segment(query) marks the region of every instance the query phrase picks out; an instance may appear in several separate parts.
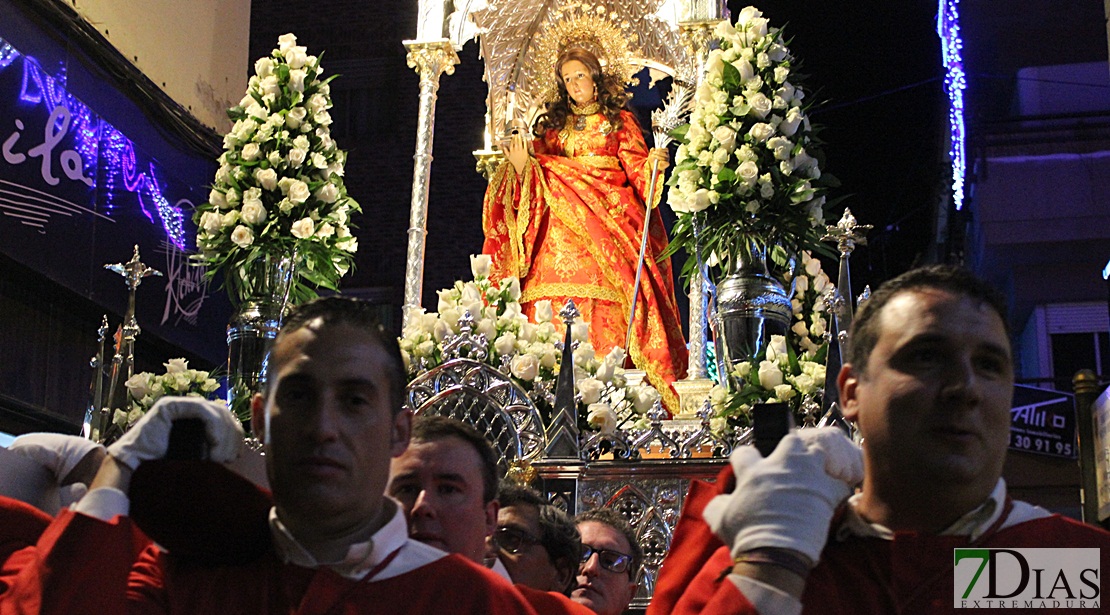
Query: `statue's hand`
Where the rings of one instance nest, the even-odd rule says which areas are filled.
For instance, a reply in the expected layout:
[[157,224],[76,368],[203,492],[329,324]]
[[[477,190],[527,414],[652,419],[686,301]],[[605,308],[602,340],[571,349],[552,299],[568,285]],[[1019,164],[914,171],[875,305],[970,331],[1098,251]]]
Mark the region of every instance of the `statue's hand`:
[[518,132],[514,132],[508,145],[506,153],[506,159],[511,163],[518,174],[522,173],[527,163],[530,156],[524,134]]
[[661,172],[665,171],[670,165],[670,158],[669,151],[665,148],[652,148],[649,152],[648,159],[649,161],[658,163],[658,171]]

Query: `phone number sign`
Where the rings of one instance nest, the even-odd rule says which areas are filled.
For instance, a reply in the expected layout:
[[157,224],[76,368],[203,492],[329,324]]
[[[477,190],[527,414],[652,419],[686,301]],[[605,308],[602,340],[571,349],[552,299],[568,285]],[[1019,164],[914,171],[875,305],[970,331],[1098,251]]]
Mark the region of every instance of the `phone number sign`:
[[1077,459],[1075,408],[1073,396],[1065,393],[1015,384],[1011,416],[1011,430],[1010,449],[1070,459]]

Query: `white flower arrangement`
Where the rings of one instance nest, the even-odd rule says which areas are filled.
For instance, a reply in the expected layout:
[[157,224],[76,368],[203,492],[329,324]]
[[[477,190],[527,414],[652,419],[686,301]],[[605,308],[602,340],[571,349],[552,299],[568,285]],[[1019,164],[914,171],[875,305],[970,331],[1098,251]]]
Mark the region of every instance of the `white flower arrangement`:
[[267,254],[295,254],[297,266],[289,300],[295,304],[314,297],[316,286],[334,290],[353,262],[358,240],[351,233],[350,215],[361,210],[357,202],[348,196],[343,180],[346,153],[337,148],[330,134],[330,78],[321,80],[320,58],[308,55],[305,47],[297,45],[294,34],[284,34],[270,56],[258,59],[244,98],[227,112],[235,124],[224,138],[224,150],[207,203],[197,206],[193,217],[197,230],[198,260],[209,266],[209,275],[223,269],[230,289],[238,291],[241,298],[250,293],[257,280],[252,280],[247,266]]
[[715,384],[710,394],[713,429],[722,433],[728,427],[750,425],[750,410],[754,403],[786,402],[794,412],[797,424],[802,425],[807,412],[807,402],[819,402],[826,378],[825,362],[828,348],[828,322],[824,295],[834,287],[818,260],[807,252],[801,252],[801,264],[793,281],[793,323],[788,336],[772,335],[764,355],[736,365],[730,375],[739,386],[735,393],[730,393],[725,386]]
[[[671,133],[680,141],[667,202],[679,217],[671,233],[670,254],[682,247],[692,254],[696,245],[705,263],[719,266],[729,274],[742,242],[776,243],[793,253],[802,249],[821,250],[819,240],[824,230],[825,186],[836,182],[830,176],[822,179],[818,143],[808,117],[802,88],[791,80],[796,61],[784,43],[782,30],[769,27],[767,19],[754,7],[742,9],[735,25],[722,21],[713,32],[721,44],[707,55],[707,76],[697,90],[689,123]],[[685,273],[691,272],[698,259],[688,259]],[[699,221],[698,238],[694,238],[694,215]]]
[[220,384],[206,371],[190,369],[185,358],[175,358],[164,364],[166,371],[159,375],[148,372],[135,373],[125,382],[131,409],[127,412],[117,409],[113,417],[113,423],[123,430],[130,428],[152,407],[157,400],[165,396],[186,396],[212,399]]
[[[554,389],[562,358],[560,347],[564,335],[553,322],[554,308],[550,301],[537,302],[534,322],[521,312],[519,279],[507,277],[496,284],[488,278],[491,263],[489,255],[471,255],[472,281],[458,281],[452,287],[438,291],[438,311],[409,314],[399,343],[410,380],[445,362],[444,346],[461,333],[468,313],[473,333],[485,345],[475,357],[505,373],[524,389],[537,406],[550,408],[554,402]],[[609,434],[619,426],[628,427],[646,422],[644,415],[662,396],[647,383],[628,385],[623,366],[625,349],[615,348],[604,357],[598,357],[588,339],[588,323],[578,322],[572,326],[572,338],[577,344],[573,351],[579,426]]]

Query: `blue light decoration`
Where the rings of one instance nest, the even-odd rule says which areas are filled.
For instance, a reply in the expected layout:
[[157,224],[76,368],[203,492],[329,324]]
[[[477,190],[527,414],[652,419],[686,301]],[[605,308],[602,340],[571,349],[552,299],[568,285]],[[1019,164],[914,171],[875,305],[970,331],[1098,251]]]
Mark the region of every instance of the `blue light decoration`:
[[[150,221],[163,227],[170,242],[180,250],[185,252],[187,243],[184,225],[184,215],[180,208],[171,205],[164,195],[157,179],[157,166],[152,162],[144,172],[138,170],[134,144],[109,122],[102,120],[83,103],[66,91],[64,68],[55,77],[46,72],[33,57],[24,56],[22,85],[19,100],[25,103],[42,105],[53,115],[58,107],[65,107],[70,116],[65,120],[76,137],[76,149],[82,160],[85,169],[95,169],[99,158],[103,163],[104,185],[102,189],[107,214],[111,215],[116,207],[116,196],[122,190],[136,195],[141,211]],[[8,67],[20,53],[0,39],[0,71]],[[67,128],[60,117],[55,122],[54,130],[62,131]],[[91,187],[96,187],[93,177]],[[157,222],[152,212],[157,212]]]
[[946,71],[944,83],[949,100],[949,113],[951,149],[949,153],[952,163],[952,181],[953,201],[957,211],[962,209],[964,202],[964,188],[966,168],[965,148],[964,91],[966,87],[966,75],[963,68],[962,55],[963,42],[960,36],[959,13],[958,8],[959,0],[939,0],[937,31],[941,41],[942,60]]

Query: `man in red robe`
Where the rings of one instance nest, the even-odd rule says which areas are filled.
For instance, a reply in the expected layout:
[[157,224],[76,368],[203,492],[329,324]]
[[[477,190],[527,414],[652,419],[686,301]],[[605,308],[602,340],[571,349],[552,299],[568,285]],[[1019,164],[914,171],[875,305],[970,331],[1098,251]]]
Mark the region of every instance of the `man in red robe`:
[[141,464],[165,457],[174,420],[199,418],[205,426],[210,460],[224,463],[236,457],[242,444],[242,428],[223,406],[186,397],[162,401],[112,447],[87,496],[51,523],[34,549],[25,550],[7,592],[0,596],[0,613],[243,613],[482,613],[535,613],[518,592],[487,569],[410,539],[402,510],[384,494],[390,460],[408,447],[411,416],[402,409],[404,373],[396,340],[377,323],[369,304],[331,297],[300,306],[290,315],[273,346],[266,395],[254,399],[257,432],[263,435],[274,505],[269,514],[269,541],[258,554],[244,561],[198,564],[151,547],[133,567],[128,494],[133,473]]
[[[748,446],[736,452],[715,486],[694,485],[673,538],[672,550],[664,564],[649,613],[945,613],[956,606],[955,566],[974,566],[975,562],[957,563],[954,549],[1076,548],[1100,548],[1097,564],[1102,571],[1110,570],[1110,534],[1008,498],[1001,474],[1009,438],[1013,370],[1004,303],[994,291],[962,269],[931,267],[912,271],[889,281],[863,305],[852,325],[849,350],[838,381],[844,416],[855,423],[863,437],[862,454],[836,430],[802,430],[787,436],[766,459]],[[1101,606],[1097,570],[1061,582],[1057,571],[1047,572],[1036,599],[977,605],[1054,612]],[[1016,578],[995,594],[998,599],[1018,585]],[[975,585],[960,581],[961,593]],[[850,495],[861,477],[862,490]]]

